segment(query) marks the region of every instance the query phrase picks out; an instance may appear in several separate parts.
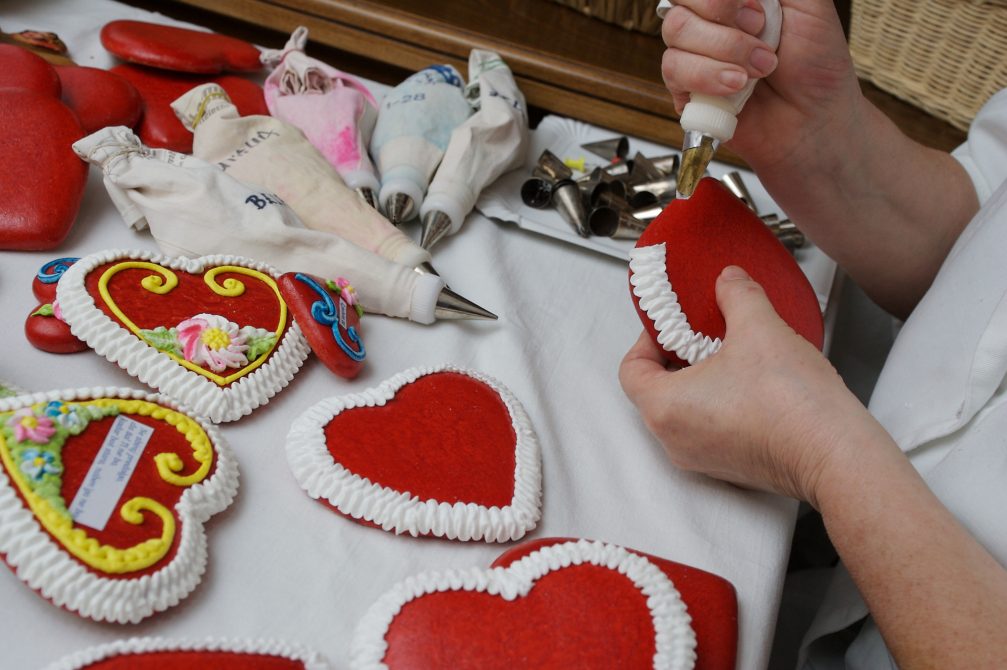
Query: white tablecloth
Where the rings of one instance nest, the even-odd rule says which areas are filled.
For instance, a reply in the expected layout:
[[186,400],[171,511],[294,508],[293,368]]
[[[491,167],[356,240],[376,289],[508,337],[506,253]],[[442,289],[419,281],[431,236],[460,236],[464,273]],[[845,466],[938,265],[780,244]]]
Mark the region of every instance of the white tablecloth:
[[[727,578],[737,589],[740,608],[739,670],[762,668],[767,663],[796,508],[794,501],[737,488],[674,469],[619,388],[616,374],[620,359],[642,330],[628,294],[626,263],[472,214],[460,234],[435,248],[435,264],[456,290],[501,315],[498,322],[442,322],[430,327],[373,315],[363,319],[363,335],[368,353],[365,371],[353,383],[334,376],[312,358],[284,391],[249,417],[221,428],[240,461],[241,487],[232,507],[208,523],[210,559],[202,584],[180,605],[134,626],[96,623],[54,607],[0,568],[0,667],[33,669],[80,648],[137,635],[180,637],[272,637],[303,644],[322,652],[336,669],[345,667],[352,630],[367,607],[395,582],[421,570],[488,565],[506,546],[399,537],[351,522],[308,498],[293,480],[284,456],[284,439],[293,418],[319,399],[372,386],[403,368],[447,362],[480,370],[504,382],[524,404],[540,438],[544,464],[543,520],[530,537],[573,536],[603,540],[696,566]],[[31,390],[102,385],[141,387],[131,376],[92,352],[59,357],[34,350],[23,337],[23,318],[35,308],[30,281],[44,261],[109,248],[157,249],[148,234],[128,231],[114,210],[94,169],[71,237],[58,249],[36,253],[0,252],[0,308],[7,316],[0,326],[0,378]],[[108,68],[116,63],[98,43],[99,28],[108,20],[124,18],[173,21],[106,0],[15,0],[0,9],[0,26],[9,33],[28,28],[57,31],[79,64]]]

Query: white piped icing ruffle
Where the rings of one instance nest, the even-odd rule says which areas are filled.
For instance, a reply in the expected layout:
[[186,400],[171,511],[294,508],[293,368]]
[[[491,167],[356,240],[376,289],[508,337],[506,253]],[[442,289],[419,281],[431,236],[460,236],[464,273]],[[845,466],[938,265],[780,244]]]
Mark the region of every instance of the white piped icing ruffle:
[[[545,547],[531,553],[505,568],[450,570],[421,573],[399,582],[373,604],[358,623],[352,639],[350,665],[355,670],[375,670],[388,668],[382,661],[389,647],[385,637],[392,622],[406,604],[427,594],[446,591],[475,591],[501,597],[509,601],[525,596],[539,579],[552,572],[576,565],[589,564],[614,570],[627,577],[644,595],[653,621],[656,647],[653,663],[655,670],[691,670],[696,662],[696,639],[686,607],[674,585],[664,572],[646,558],[616,545],[585,540],[579,540]],[[618,659],[613,659],[613,667],[618,667]]]
[[177,651],[182,652],[200,651],[213,652],[227,652],[239,654],[255,654],[286,659],[302,663],[305,670],[328,670],[329,666],[319,654],[298,645],[276,640],[230,639],[207,638],[202,640],[176,640],[160,637],[141,638],[135,637],[81,650],[49,664],[42,670],[82,670],[90,665],[109,658],[134,654]]
[[80,401],[101,398],[121,398],[147,401],[189,415],[205,431],[214,447],[215,469],[211,477],[184,490],[174,509],[178,516],[180,529],[177,551],[170,563],[152,573],[135,578],[107,578],[96,575],[75,559],[43,530],[30,510],[26,508],[6,472],[0,467],[0,552],[20,579],[58,606],[95,620],[122,623],[134,623],[177,604],[199,584],[207,563],[207,541],[203,524],[213,515],[227,508],[235,497],[238,487],[238,468],[236,460],[214,426],[166,397],[132,389],[99,387],[37,393],[0,400],[0,413],[49,401]]
[[[535,527],[541,515],[541,457],[537,439],[526,412],[513,394],[496,380],[477,372],[448,365],[429,368],[412,368],[397,374],[375,387],[356,393],[326,399],[312,406],[293,422],[286,441],[287,460],[296,480],[310,497],[327,501],[345,515],[377,524],[384,530],[414,536],[429,535],[465,541],[505,542],[518,539]],[[381,406],[393,398],[399,389],[423,376],[440,372],[452,372],[466,375],[487,385],[497,393],[507,408],[516,437],[515,450],[514,494],[509,505],[488,507],[472,503],[447,503],[431,499],[423,500],[411,494],[382,486],[350,471],[334,460],[326,445],[324,427],[339,413],[356,407]]]
[[211,380],[189,370],[134,335],[99,309],[85,286],[86,274],[100,265],[126,259],[155,263],[171,270],[199,274],[216,265],[235,265],[255,270],[274,278],[278,275],[271,266],[241,257],[218,255],[194,258],[164,256],[148,251],[106,250],[83,257],[63,274],[57,288],[57,295],[64,317],[74,335],[85,342],[97,353],[117,364],[140,381],[173,398],[214,422],[225,422],[239,419],[266,402],[288,384],[310,353],[310,348],[298,325],[293,320],[267,362],[226,387],[219,386]]
[[632,273],[630,281],[634,295],[639,299],[639,306],[653,322],[658,334],[657,342],[665,349],[691,365],[701,361],[717,352],[722,345],[722,340],[693,331],[681,307],[667,275],[666,260],[666,245],[663,243],[631,249],[629,266]]

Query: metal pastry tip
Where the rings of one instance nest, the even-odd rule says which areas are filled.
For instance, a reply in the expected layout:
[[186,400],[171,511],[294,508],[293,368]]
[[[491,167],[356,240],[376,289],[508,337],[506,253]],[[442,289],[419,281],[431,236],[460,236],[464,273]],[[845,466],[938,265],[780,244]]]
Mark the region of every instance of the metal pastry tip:
[[630,213],[626,211],[622,211],[609,207],[600,207],[593,210],[588,218],[592,232],[596,235],[618,239],[638,239],[646,228],[647,224],[637,219]]
[[523,204],[536,209],[544,209],[548,207],[551,201],[553,185],[550,181],[541,178],[533,177],[525,181],[522,185],[520,192]]
[[439,273],[430,262],[423,262],[413,268],[416,273],[423,274],[427,274],[431,275],[440,276]]
[[450,288],[444,287],[438,297],[434,312],[435,318],[439,320],[457,320],[462,319],[485,320],[497,320],[498,316],[454,292]]
[[628,138],[624,136],[614,138],[581,144],[582,148],[610,162],[619,159],[625,159],[628,154],[629,145]]
[[552,198],[553,203],[563,218],[574,230],[580,236],[585,238],[591,236],[588,227],[588,218],[585,206],[578,186],[572,181],[558,183],[553,191]]
[[365,202],[378,211],[379,207],[377,197],[373,189],[366,187],[361,187],[354,190],[365,200]]
[[710,136],[687,131],[677,181],[677,197],[685,199],[691,197],[700,181],[705,174],[708,166],[719,144],[718,140]]
[[395,225],[400,225],[412,218],[413,200],[409,195],[402,193],[396,193],[384,201],[387,215],[391,223]]
[[430,249],[450,232],[451,226],[451,219],[446,213],[434,210],[427,213],[422,220],[422,229],[421,233],[420,246],[428,250]]
[[758,216],[758,210],[750,193],[742,178],[742,175],[737,171],[732,171],[721,177],[721,182],[737,197],[742,200],[749,209]]

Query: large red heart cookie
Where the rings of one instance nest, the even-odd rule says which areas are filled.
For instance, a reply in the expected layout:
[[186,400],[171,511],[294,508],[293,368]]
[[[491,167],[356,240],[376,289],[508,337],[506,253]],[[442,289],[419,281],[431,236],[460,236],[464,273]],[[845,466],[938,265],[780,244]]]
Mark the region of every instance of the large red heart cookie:
[[165,397],[133,390],[95,388],[17,396],[0,401],[0,554],[22,581],[58,606],[98,621],[135,622],[178,603],[197,586],[206,567],[207,544],[203,523],[230,504],[237,490],[237,464],[211,424],[196,418]]
[[62,87],[62,100],[77,114],[86,135],[108,126],[121,126],[134,127],[139,120],[143,109],[141,99],[135,87],[124,78],[112,72],[98,68],[69,65],[56,67]]
[[60,96],[60,80],[54,68],[41,57],[21,47],[5,44],[0,44],[0,88],[13,88],[31,91],[56,98]]
[[647,227],[630,256],[630,287],[632,299],[645,328],[669,360],[680,366],[694,364],[719,350],[725,331],[725,322],[716,302],[715,285],[720,272],[728,265],[740,266],[763,287],[777,312],[796,331],[818,347],[822,348],[824,331],[821,309],[813,288],[793,257],[746,205],[715,179],[703,178],[691,198],[675,200]]
[[517,540],[536,525],[541,513],[541,471],[539,446],[527,415],[516,398],[496,380],[477,372],[449,366],[407,370],[364,392],[326,399],[312,407],[294,421],[286,441],[287,458],[293,474],[310,497],[331,505],[342,514],[396,533],[495,542]]
[[684,602],[672,581],[650,558],[614,545],[580,540],[540,548],[504,567],[423,573],[397,584],[371,606],[356,628],[351,649],[351,667],[357,670],[376,668],[441,668],[499,670],[522,668],[608,668],[686,670],[694,667],[696,640]]
[[77,216],[87,176],[87,167],[74,153],[70,145],[84,136],[80,124],[73,112],[50,93],[41,93],[20,89],[0,89],[0,164],[6,166],[0,187],[0,249],[15,250],[40,250],[53,248],[63,241]]
[[227,70],[236,71],[256,71],[261,68],[260,53],[256,47],[245,41],[216,33],[132,20],[116,20],[108,23],[101,29],[100,38],[103,46],[114,55],[124,60],[161,69],[192,73],[213,74]]
[[238,257],[170,258],[146,252],[116,251],[99,252],[80,259],[64,273],[58,284],[57,299],[74,335],[145,383],[179,400],[213,421],[231,421],[251,412],[284,387],[297,371],[310,350],[299,330],[293,323],[276,284],[276,273],[269,266]]
[[82,650],[47,666],[46,670],[167,670],[184,668],[222,670],[327,670],[328,666],[319,654],[295,645],[273,640],[171,640],[163,638],[131,638]]
[[233,75],[220,75],[216,76],[194,75],[157,70],[127,64],[113,67],[110,71],[121,76],[134,86],[143,100],[144,111],[137,132],[144,144],[156,148],[164,148],[183,153],[192,153],[192,133],[183,126],[170,107],[170,103],[191,89],[203,83],[214,82],[223,88],[242,116],[253,115],[269,115],[261,86],[251,81]]

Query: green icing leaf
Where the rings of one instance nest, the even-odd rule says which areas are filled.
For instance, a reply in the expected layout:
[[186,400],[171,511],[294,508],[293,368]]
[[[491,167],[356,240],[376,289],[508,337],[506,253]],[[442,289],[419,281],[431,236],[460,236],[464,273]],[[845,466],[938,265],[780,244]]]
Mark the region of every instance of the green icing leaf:
[[29,316],[44,316],[49,317],[54,316],[54,310],[51,303],[47,303],[38,307],[38,309]]
[[156,349],[160,351],[178,356],[183,355],[178,340],[177,332],[176,328],[165,328],[163,325],[153,329],[143,329],[139,331],[146,342]]
[[250,336],[247,340],[248,348],[246,352],[246,357],[249,363],[268,353],[273,347],[276,341],[276,335],[272,333],[264,336]]

